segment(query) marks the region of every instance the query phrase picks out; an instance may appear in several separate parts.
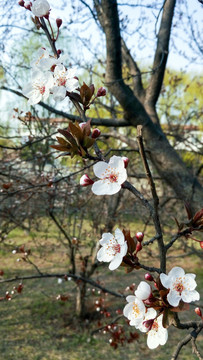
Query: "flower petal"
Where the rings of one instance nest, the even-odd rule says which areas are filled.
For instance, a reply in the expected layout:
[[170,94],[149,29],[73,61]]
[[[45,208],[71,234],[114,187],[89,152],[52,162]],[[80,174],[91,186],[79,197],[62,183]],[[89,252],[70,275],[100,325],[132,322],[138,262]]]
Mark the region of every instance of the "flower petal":
[[132,295],[130,295],[126,297],[126,301],[130,303],[130,302],[134,302],[136,297]]
[[115,231],[115,237],[118,243],[118,244],[123,245],[125,241],[125,238],[123,233],[118,227]]
[[195,290],[190,291],[184,290],[181,295],[183,301],[187,303],[189,303],[193,301],[199,301],[200,299],[200,294]]
[[145,300],[149,297],[151,293],[151,289],[150,285],[146,282],[145,281],[141,281],[137,288],[136,292],[135,290],[135,295],[141,300]]
[[100,240],[99,241],[101,245],[103,245],[108,244],[110,240],[114,239],[114,238],[113,234],[109,233],[103,233],[102,235],[102,239]]
[[170,272],[168,274],[169,278],[173,278],[182,277],[186,274],[185,273],[184,269],[183,269],[180,267],[176,267],[172,268]]
[[169,276],[163,273],[161,273],[160,276],[160,280],[163,286],[167,289],[168,289],[170,285],[170,281]]
[[170,305],[174,306],[174,307],[178,306],[181,299],[181,296],[179,295],[177,291],[171,291],[171,289],[168,295],[167,294],[167,299]]
[[96,181],[92,186],[92,192],[97,195],[112,195],[118,192],[121,188],[121,186],[117,183],[110,183],[109,185],[108,181],[104,180],[98,180],[100,181]]
[[122,262],[123,257],[119,254],[115,256],[109,265],[109,269],[112,270],[114,270],[119,267]]
[[93,167],[93,171],[95,175],[96,177],[97,175],[97,177],[102,179],[105,175],[104,176],[105,171],[108,167],[108,164],[107,163],[103,161],[100,161],[96,163]]

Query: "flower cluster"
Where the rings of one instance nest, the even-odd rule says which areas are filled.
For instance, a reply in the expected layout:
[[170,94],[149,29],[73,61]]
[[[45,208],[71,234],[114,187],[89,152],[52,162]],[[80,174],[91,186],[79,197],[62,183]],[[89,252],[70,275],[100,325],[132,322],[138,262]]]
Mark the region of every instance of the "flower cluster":
[[124,316],[128,318],[129,324],[142,332],[148,332],[147,344],[150,349],[154,349],[159,345],[164,345],[168,338],[167,328],[170,324],[170,318],[174,319],[174,312],[182,311],[187,308],[187,304],[193,301],[201,299],[199,293],[195,290],[194,290],[197,285],[195,281],[195,274],[186,274],[182,268],[178,267],[174,267],[169,273],[168,275],[162,273],[156,282],[150,274],[147,274],[146,278],[150,281],[154,281],[155,283],[156,290],[152,291],[151,286],[143,280],[138,286],[134,296],[127,296],[126,300],[128,302],[123,311]]
[[63,101],[67,94],[77,89],[79,84],[76,75],[76,68],[67,69],[63,64],[66,59],[63,55],[58,58],[50,55],[46,49],[40,48],[38,52],[35,60],[31,63],[32,69],[32,79],[23,89],[23,95],[30,99],[28,102],[30,105],[34,105],[38,103],[43,100],[46,100],[52,93],[54,100],[59,101]]

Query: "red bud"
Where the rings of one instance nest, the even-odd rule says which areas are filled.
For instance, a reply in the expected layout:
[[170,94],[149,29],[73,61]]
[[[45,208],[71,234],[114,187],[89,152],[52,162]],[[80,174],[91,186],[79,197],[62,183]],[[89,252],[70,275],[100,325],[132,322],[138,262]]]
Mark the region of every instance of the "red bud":
[[94,128],[96,129],[93,129],[92,134],[93,135],[91,135],[93,139],[95,139],[99,137],[101,133],[101,132],[98,128]]
[[31,11],[31,9],[32,3],[30,2],[25,5],[24,6],[26,9]]
[[60,28],[62,24],[62,19],[58,18],[56,20],[57,27]]
[[63,52],[59,49],[57,51],[58,56],[59,55]]
[[130,160],[126,157],[122,157],[122,158],[124,162],[124,167],[127,168],[129,161]]
[[151,320],[147,320],[143,322],[143,325],[148,329],[146,330],[150,331],[153,325],[154,321],[154,319],[149,319]]
[[198,306],[196,309],[195,307],[195,312],[198,316],[202,317],[202,312],[200,308]]
[[141,232],[137,232],[135,236],[136,236],[136,237],[139,242],[143,242],[142,241],[144,237],[144,234]]
[[153,276],[149,273],[146,273],[144,277],[146,279],[144,280],[150,281],[154,281],[154,280]]
[[203,241],[200,241],[200,246],[203,250]]
[[85,187],[93,184],[94,182],[92,179],[91,180],[87,174],[84,174],[80,179],[80,185]]
[[21,6],[24,7],[24,3],[26,3],[22,0],[21,0],[17,3]]
[[106,89],[104,87],[100,87],[97,92],[96,98],[97,97],[105,96],[106,94]]

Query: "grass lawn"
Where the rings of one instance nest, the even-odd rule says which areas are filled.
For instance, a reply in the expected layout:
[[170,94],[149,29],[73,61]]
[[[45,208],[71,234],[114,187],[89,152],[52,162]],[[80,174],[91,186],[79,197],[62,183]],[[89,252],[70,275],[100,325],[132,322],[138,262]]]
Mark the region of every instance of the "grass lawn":
[[[99,313],[96,313],[94,303],[100,296],[96,290],[93,296],[91,286],[87,293],[87,308],[91,316],[81,322],[74,313],[76,287],[73,281],[63,281],[60,285],[56,278],[24,281],[23,293],[17,295],[10,301],[1,301],[0,342],[0,359],[7,360],[89,360],[94,358],[98,360],[161,360],[170,359],[178,341],[189,331],[180,331],[170,326],[169,333],[169,340],[167,344],[154,350],[149,350],[146,345],[146,336],[141,334],[138,340],[131,343],[120,346],[115,350],[109,343],[110,335],[97,332],[93,337],[89,334],[98,327],[99,319],[104,326],[117,317],[116,310],[123,309],[126,302],[122,299],[116,298],[110,295],[106,296],[105,303],[111,314],[110,318],[99,318]],[[53,253],[52,245],[54,237],[52,239],[41,239],[41,247],[37,247],[37,258],[35,259],[43,272],[67,272],[67,260],[66,253],[58,246],[57,252]],[[121,268],[112,273],[107,266],[102,266],[100,270],[94,274],[94,280],[98,279],[108,288],[128,295],[130,292],[123,292],[127,286],[134,282],[138,284],[143,278],[144,272],[140,270],[128,274]],[[17,243],[22,244],[22,233],[15,233],[10,235],[10,242],[11,248],[1,248],[1,268],[5,273],[4,277],[8,278],[17,275],[29,275],[37,272],[30,264],[16,261],[18,255],[11,255],[13,239],[17,237]],[[180,265],[188,272],[193,272],[197,274],[198,291],[203,295],[203,272],[200,259],[194,256],[187,258],[174,258],[171,266]],[[190,343],[181,350],[179,360],[194,360],[198,358],[192,352]],[[19,281],[1,284],[0,296],[4,296],[6,291],[11,292],[13,287],[18,285]],[[181,314],[181,320],[199,319],[192,309],[196,307],[191,305],[190,312]],[[69,294],[69,299],[65,302],[56,300],[58,294]],[[198,337],[198,348],[203,354],[203,334]],[[135,330],[128,326],[122,317],[118,323],[123,325],[127,332]],[[33,237],[26,235],[23,240],[33,248]],[[43,250],[46,245],[46,262]]]

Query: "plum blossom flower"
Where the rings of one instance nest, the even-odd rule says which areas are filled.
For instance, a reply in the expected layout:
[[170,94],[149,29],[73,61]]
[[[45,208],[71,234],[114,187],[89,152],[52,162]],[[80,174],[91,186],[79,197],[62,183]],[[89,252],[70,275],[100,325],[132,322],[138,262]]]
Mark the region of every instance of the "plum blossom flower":
[[35,0],[32,5],[31,8],[32,13],[36,16],[38,17],[42,17],[47,15],[49,14],[50,6],[47,0]]
[[52,90],[54,99],[60,101],[62,101],[66,96],[66,91],[71,92],[77,89],[78,87],[78,80],[76,77],[76,70],[75,68],[69,69],[68,70],[61,64],[56,66],[54,70],[54,86]]
[[110,270],[114,270],[119,267],[123,259],[127,252],[127,243],[124,236],[123,232],[119,229],[117,228],[115,231],[115,236],[114,236],[110,233],[105,233],[102,235],[102,239],[99,241],[101,246],[102,246],[99,251],[98,250],[97,257],[98,261],[110,262],[109,267]]
[[163,319],[163,314],[162,314],[154,320],[151,330],[148,333],[147,344],[150,349],[154,349],[158,347],[160,345],[165,345],[168,339],[168,333],[167,329],[163,327],[162,323]]
[[93,166],[93,169],[94,173],[100,180],[95,182],[92,187],[92,190],[94,194],[99,195],[112,195],[116,193],[121,189],[121,185],[124,183],[127,178],[127,174],[122,157],[114,156],[112,156],[109,161],[109,163],[104,162],[100,161]]
[[175,307],[179,305],[180,300],[181,300],[186,303],[189,303],[200,299],[200,295],[199,294],[195,289],[197,285],[195,279],[196,275],[194,274],[185,274],[185,271],[180,267],[175,267],[167,274],[169,275],[163,274],[165,273],[160,274],[160,280],[162,284],[165,288],[170,290],[167,296],[167,301],[168,299],[169,304]]
[[34,71],[32,75],[32,81],[25,85],[22,92],[29,100],[28,102],[30,105],[34,105],[38,103],[42,100],[46,100],[48,97],[50,93],[50,89],[52,88],[53,84],[53,77],[51,73],[50,72],[44,73],[40,71]]
[[124,316],[128,318],[129,321],[130,319],[130,325],[135,327],[138,328],[140,327],[143,321],[145,316],[146,308],[142,300],[138,299],[136,296],[130,295],[126,297],[126,299],[128,303],[124,308],[123,312]]

